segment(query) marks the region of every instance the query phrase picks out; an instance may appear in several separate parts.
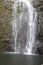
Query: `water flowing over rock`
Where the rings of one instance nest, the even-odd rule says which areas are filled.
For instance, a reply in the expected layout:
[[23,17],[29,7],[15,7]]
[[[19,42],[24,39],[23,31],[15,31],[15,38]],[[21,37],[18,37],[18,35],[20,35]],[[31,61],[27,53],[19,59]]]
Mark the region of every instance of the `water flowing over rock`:
[[41,0],[36,1],[38,0],[1,0],[0,3],[0,51],[3,52],[11,52],[16,53],[31,54],[43,54],[43,1]]
[[[13,50],[14,48],[16,53],[17,52],[21,53],[19,52],[31,54],[33,45],[35,40],[36,28],[37,21],[36,23],[37,13],[35,12],[35,8],[34,10],[33,6],[30,1],[26,0],[28,1],[22,0],[17,0],[14,5],[13,8],[14,11],[15,9],[15,16],[13,17],[14,19],[12,23],[13,28],[12,26],[13,30],[12,34],[15,36],[15,45],[12,46],[14,46]],[[14,31],[14,27],[15,29],[15,34]],[[17,5],[16,6],[16,4],[17,4]],[[21,7],[20,8],[20,6],[21,6]],[[18,10],[18,8],[19,8],[19,9]],[[14,12],[13,13],[14,15]],[[19,22],[19,23],[18,24],[18,22]]]

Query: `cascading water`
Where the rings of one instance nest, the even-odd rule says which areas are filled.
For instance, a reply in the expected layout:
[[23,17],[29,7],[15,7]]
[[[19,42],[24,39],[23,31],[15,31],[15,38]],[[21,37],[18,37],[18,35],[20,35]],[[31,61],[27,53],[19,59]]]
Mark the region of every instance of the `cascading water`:
[[[32,49],[35,42],[35,34],[36,34],[36,13],[34,13],[34,9],[30,10],[30,14],[29,14],[29,23],[28,24],[29,25],[29,30],[27,31],[27,40],[28,40],[27,42],[27,45],[26,48],[27,48],[27,53],[30,54],[32,53]],[[29,35],[28,35],[28,32],[29,32]],[[35,15],[33,16],[33,14]],[[35,17],[35,18],[34,18]],[[29,39],[29,40],[28,39]]]
[[[27,42],[26,42],[26,47],[25,48],[27,50],[27,52],[25,51],[25,52],[23,52],[24,54],[31,54],[32,53],[32,48],[35,40],[35,33],[36,33],[36,18],[38,18],[36,17],[37,16],[37,13],[35,12],[35,9],[33,8],[33,5],[32,5],[30,0],[16,0],[16,2],[19,2],[20,4],[22,2],[25,3],[27,6],[28,7],[28,27],[27,27]],[[17,50],[17,35],[18,35],[18,24],[14,14],[14,9],[15,9],[15,14],[16,14],[16,7],[15,7],[15,4],[13,5],[13,14],[14,16],[13,16],[13,21],[12,21],[12,34],[15,41],[15,42],[14,42],[15,44],[13,45],[14,46],[13,49],[15,49],[16,54],[18,52],[19,53],[19,48],[20,46],[18,47],[18,50]],[[21,27],[21,22],[20,22],[20,27]],[[20,21],[22,16],[20,17]],[[18,16],[19,17],[19,16]],[[19,18],[18,18],[19,19]],[[18,38],[19,38],[19,37]]]

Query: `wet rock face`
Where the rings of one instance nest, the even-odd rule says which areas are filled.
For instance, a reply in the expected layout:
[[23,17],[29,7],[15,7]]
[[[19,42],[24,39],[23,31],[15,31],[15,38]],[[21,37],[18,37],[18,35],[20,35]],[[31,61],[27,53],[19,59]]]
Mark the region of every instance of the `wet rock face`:
[[42,47],[37,47],[37,50],[38,54],[43,55],[43,47],[41,46]]
[[43,54],[43,49],[42,51],[43,47],[43,0],[34,0],[33,2],[33,6],[36,10],[37,14],[37,25],[36,38],[36,42],[34,42],[33,48],[32,52],[36,54]]
[[43,55],[43,42],[40,42],[38,39],[36,43],[35,41],[35,45],[34,43],[32,50],[32,53],[36,54]]
[[37,29],[38,35],[39,33],[42,38],[43,36],[43,0],[37,0],[39,1],[35,0],[33,2],[34,9],[35,7],[37,14]]
[[[12,16],[12,4],[14,4],[14,2],[8,0],[0,0],[0,51],[14,51],[14,50],[12,50],[12,43],[11,43],[11,39],[13,41],[11,37],[12,37],[12,30],[11,29],[13,28],[11,27],[10,22],[11,21],[11,16]],[[29,14],[27,12],[28,12],[28,9],[27,6],[26,7],[23,7],[21,8],[21,7],[18,7],[18,6],[20,6],[18,2],[18,5],[17,5],[17,12],[16,13],[17,16],[16,16],[16,21],[18,23],[17,25],[18,25],[17,29],[18,29],[18,34],[17,34],[17,42],[16,45],[17,45],[17,50],[19,50],[20,52],[22,52],[22,49],[24,51],[25,48],[26,46],[26,42],[27,42],[27,27],[28,27],[28,23],[27,23],[29,21],[28,16]],[[33,3],[33,6],[36,9],[36,12],[37,12],[37,31],[36,31],[36,41],[34,43],[32,52],[36,54],[43,54],[43,0],[35,0],[32,2]],[[20,19],[20,15],[21,15],[22,19]],[[23,14],[22,16],[21,14]],[[20,24],[20,22],[22,23]],[[22,26],[20,27],[20,25]],[[22,4],[21,5],[22,6]],[[21,13],[21,12],[23,12]],[[24,5],[23,5],[24,6]],[[19,9],[20,8],[20,9]],[[23,14],[24,13],[24,14]],[[28,21],[27,21],[28,20]],[[38,42],[39,41],[39,42]],[[13,45],[14,46],[14,45]],[[5,48],[4,47],[5,47]],[[3,49],[4,48],[4,49]]]
[[37,47],[35,51],[35,54],[38,54],[43,55],[43,43],[38,45],[37,46]]
[[22,51],[21,52],[25,50],[26,45],[27,41],[27,28],[28,24],[26,23],[24,23],[22,27],[21,29],[20,27],[20,30],[17,36],[17,46],[18,50]]

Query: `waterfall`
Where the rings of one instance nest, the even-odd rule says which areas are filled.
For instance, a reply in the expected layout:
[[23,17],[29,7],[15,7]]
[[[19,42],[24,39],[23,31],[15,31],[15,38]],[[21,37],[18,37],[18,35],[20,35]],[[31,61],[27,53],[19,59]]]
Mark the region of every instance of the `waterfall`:
[[[27,54],[31,54],[32,52],[32,48],[34,44],[36,31],[36,23],[37,13],[36,13],[34,8],[33,7],[32,2],[31,4],[31,0],[16,0],[16,2],[22,2],[26,4],[28,8],[28,17],[29,19],[28,24],[27,35],[27,39],[26,48],[25,48],[27,51],[28,52],[24,52],[24,54],[27,53]],[[14,43],[16,43],[12,46],[14,46],[13,49],[15,49],[15,52],[19,52],[17,50],[17,45],[16,47],[17,43],[16,42],[17,40],[18,28],[17,29],[18,24],[15,19],[15,16],[14,16],[13,16],[12,25],[12,34],[15,41]],[[16,10],[15,4],[14,2],[13,9],[15,9],[15,12]],[[13,10],[13,14],[14,15],[14,12]],[[15,13],[16,15],[16,11]],[[20,23],[20,25],[21,25],[21,24]]]
[[[27,32],[27,44],[26,49],[27,47],[27,53],[30,54],[32,53],[32,48],[35,42],[36,32],[36,23],[37,25],[36,21],[36,17],[37,15],[36,14],[38,13],[34,12],[34,9],[32,9],[30,10],[29,19],[29,24],[28,22],[29,27],[28,25],[29,30]],[[33,15],[34,15],[34,16],[33,17]],[[29,34],[28,35],[28,33],[29,33]]]

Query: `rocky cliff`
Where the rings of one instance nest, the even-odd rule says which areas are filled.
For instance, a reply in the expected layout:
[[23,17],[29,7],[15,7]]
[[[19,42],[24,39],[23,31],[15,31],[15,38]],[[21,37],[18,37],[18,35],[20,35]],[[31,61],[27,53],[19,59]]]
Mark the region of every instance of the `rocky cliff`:
[[[12,40],[12,25],[11,25],[11,22],[12,22],[12,12],[13,12],[12,6],[13,6],[14,2],[9,0],[0,0],[0,51],[2,52],[2,51],[14,51],[12,50],[12,42],[13,40]],[[35,51],[35,53],[38,53],[40,48],[41,49],[42,48],[43,49],[43,1],[42,0],[34,0],[34,1],[32,1],[33,7],[34,7],[37,13],[37,30],[36,30],[36,45],[34,46],[33,44],[34,47],[33,47],[33,50],[35,48],[36,51],[38,49],[38,51],[37,52]],[[26,22],[29,22],[26,20],[26,17],[28,18],[28,15],[27,12],[28,12],[27,6],[26,8],[24,7],[24,9],[22,8],[22,10],[20,11],[21,8],[19,7],[17,8],[17,11],[16,14],[17,14],[16,18],[17,20],[16,20],[18,24],[18,27],[17,28],[19,31],[17,36],[17,43],[18,43],[17,47],[19,45],[19,41],[20,43],[22,42],[23,43],[23,45],[22,44],[20,44],[22,49],[23,48],[24,50],[25,46],[26,46],[26,34],[28,33],[26,32],[27,31],[27,26],[29,25]],[[25,12],[22,19],[21,22],[23,22],[20,24],[20,20],[19,17],[21,17],[19,15],[21,15],[21,13]],[[42,53],[43,53],[43,51],[41,50]],[[19,26],[22,25],[21,27]],[[19,10],[18,8],[20,8]],[[22,3],[21,6],[22,6]],[[18,19],[19,19],[19,22]],[[34,53],[34,50],[33,53]],[[24,11],[22,12],[22,11]],[[25,21],[25,23],[24,22]],[[21,28],[19,29],[19,28]],[[24,34],[24,33],[26,33]],[[23,39],[25,39],[23,40]],[[40,41],[38,42],[38,41]],[[35,46],[37,46],[35,47]],[[19,6],[19,5],[18,6]],[[24,5],[23,6],[24,6]],[[26,16],[27,15],[27,16]],[[18,17],[17,16],[18,16]],[[24,18],[25,17],[25,18]],[[25,20],[24,20],[25,19]]]

